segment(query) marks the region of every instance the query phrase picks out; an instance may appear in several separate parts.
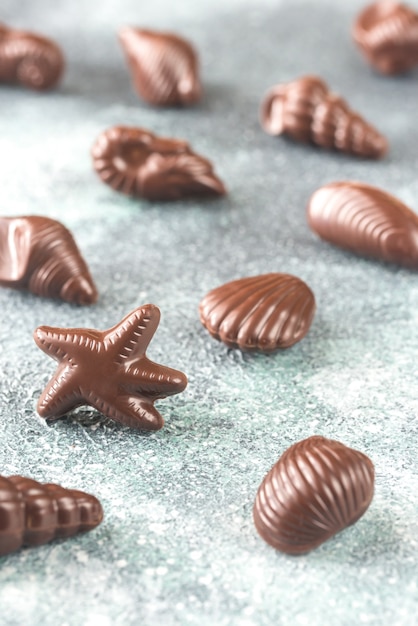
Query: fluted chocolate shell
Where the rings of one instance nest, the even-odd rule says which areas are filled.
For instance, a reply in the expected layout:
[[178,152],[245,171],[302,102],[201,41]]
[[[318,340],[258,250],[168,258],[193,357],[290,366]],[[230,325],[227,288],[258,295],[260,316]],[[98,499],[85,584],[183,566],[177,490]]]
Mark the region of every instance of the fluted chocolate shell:
[[214,173],[212,164],[208,160],[193,152],[188,143],[182,140],[160,137],[142,128],[117,126],[106,130],[97,139],[92,149],[93,165],[103,182],[120,192],[152,201],[173,201],[190,197],[215,197],[225,194],[226,190],[222,182]]
[[12,29],[0,23],[0,82],[19,84],[35,90],[46,90],[54,87],[61,77],[65,65],[62,51],[56,43],[46,38],[36,34]]
[[418,216],[395,197],[380,189],[359,182],[347,181],[332,183],[320,188],[311,197],[308,204],[307,217],[309,225],[323,240],[355,253],[418,270]]
[[166,33],[136,28],[126,27],[119,32],[119,38],[127,58],[131,71],[134,85],[140,97],[150,104],[161,106],[182,106],[194,104],[201,98],[201,89],[197,55],[192,45],[184,39],[172,33]]
[[364,8],[358,16],[353,27],[353,37],[368,62],[380,73],[388,75],[393,75],[405,72],[418,65],[418,13],[405,4],[388,0],[373,3]]
[[81,532],[86,532],[96,527],[103,520],[103,512],[100,502],[93,496],[84,492],[64,488],[55,484],[42,484],[32,479],[19,476],[4,477],[0,475],[0,556],[8,554],[17,550],[24,546],[38,546],[58,538],[66,538]]
[[199,310],[201,322],[213,337],[224,342],[229,348],[239,348],[244,351],[255,351],[270,352],[291,346],[302,339],[309,330],[315,311],[315,298],[309,287],[300,279],[291,275],[279,273],[272,273],[258,276],[238,279],[211,290],[200,302]]
[[373,497],[374,485],[374,466],[370,459],[359,451],[352,449],[337,441],[318,436],[312,436],[291,446],[280,458],[265,477],[258,490],[253,509],[254,523],[259,534],[269,544],[280,551],[290,554],[301,554],[314,549],[337,533],[356,522],[366,511]]
[[333,149],[364,158],[381,158],[387,151],[387,140],[358,114],[351,110],[344,100],[331,92],[325,82],[316,76],[306,76],[292,82],[275,86],[266,95],[262,103],[260,118],[263,129],[268,133],[275,136],[285,134],[300,142],[311,143],[326,149]]
[[58,221],[40,216],[0,217],[0,286],[26,290],[43,297],[59,298],[65,301],[82,305],[94,303],[98,296],[96,288],[87,266],[69,230]]

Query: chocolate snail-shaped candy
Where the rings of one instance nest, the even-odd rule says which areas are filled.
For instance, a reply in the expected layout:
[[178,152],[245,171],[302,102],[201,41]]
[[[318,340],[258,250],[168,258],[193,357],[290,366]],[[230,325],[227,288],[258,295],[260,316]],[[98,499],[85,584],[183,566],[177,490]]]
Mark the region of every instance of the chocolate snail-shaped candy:
[[64,67],[64,59],[61,50],[55,42],[36,34],[11,29],[0,23],[0,82],[11,83],[16,83],[35,90],[46,90],[54,87],[61,77]]
[[353,37],[365,57],[374,68],[382,74],[393,75],[405,72],[418,65],[418,13],[406,5],[392,0],[383,0],[367,6],[358,16],[353,27]]
[[201,95],[197,55],[191,44],[184,39],[174,34],[158,32],[136,28],[126,27],[119,32],[119,38],[129,63],[135,87],[140,97],[150,104],[161,106],[191,105],[200,99]]
[[387,152],[387,140],[359,115],[351,110],[342,98],[330,92],[325,82],[314,76],[306,76],[289,83],[275,86],[266,95],[261,108],[261,123],[265,132],[277,136],[285,133],[297,141],[308,143],[313,143],[324,148],[333,149],[364,158],[380,158]]
[[69,230],[58,221],[42,216],[0,217],[0,286],[28,290],[37,295],[45,297],[58,298],[68,302],[82,305],[94,303],[98,296],[97,291],[87,266]]
[[103,512],[100,502],[93,496],[78,490],[67,489],[55,484],[42,484],[32,479],[19,476],[4,477],[0,475],[0,556],[8,554],[17,550],[24,546],[38,546],[55,539],[71,537],[75,534],[91,530],[101,523],[103,516]]
[[93,164],[102,181],[116,190],[126,194],[147,199],[151,201],[166,200],[176,200],[189,197],[216,197],[226,193],[224,185],[214,172],[210,161],[193,152],[188,144],[182,140],[159,137],[144,129],[119,126],[104,131],[99,137],[92,148]]

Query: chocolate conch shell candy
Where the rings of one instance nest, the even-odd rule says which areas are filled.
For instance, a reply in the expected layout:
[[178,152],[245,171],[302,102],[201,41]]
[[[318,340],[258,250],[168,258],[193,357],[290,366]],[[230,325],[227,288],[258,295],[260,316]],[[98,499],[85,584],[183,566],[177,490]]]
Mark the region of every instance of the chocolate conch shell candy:
[[95,170],[103,181],[117,191],[130,195],[147,199],[151,201],[166,200],[171,201],[189,197],[216,197],[226,193],[223,183],[214,173],[212,164],[206,159],[194,153],[186,142],[181,140],[158,137],[145,129],[120,126],[116,126],[105,131],[99,136],[92,149],[93,162]]
[[418,13],[405,4],[389,0],[384,0],[367,6],[358,16],[353,27],[353,37],[365,57],[372,66],[382,74],[393,75],[405,72],[418,65]]
[[95,302],[98,296],[96,288],[87,266],[69,230],[58,221],[40,216],[24,216],[15,218],[9,217],[0,217],[0,286],[28,290],[37,296],[56,298],[72,303],[81,304],[90,304]]
[[119,38],[127,58],[131,71],[135,88],[142,99],[151,104],[161,106],[192,105],[201,98],[201,89],[197,55],[192,45],[184,39],[174,34],[129,27],[126,27],[119,32]]
[[103,511],[100,503],[94,496],[78,490],[67,489],[55,484],[42,484],[32,479],[20,476],[0,477],[0,556],[16,551],[24,546],[38,546],[49,542],[55,539],[66,538],[82,532],[90,531],[100,524],[103,518]]
[[210,291],[200,302],[199,310],[201,322],[213,337],[224,342],[229,348],[239,348],[244,351],[255,351],[270,352],[292,346],[303,338],[309,330],[315,311],[315,298],[309,287],[300,279],[292,275],[279,273],[271,273],[252,277],[241,278],[225,284]]
[[275,86],[266,94],[261,107],[261,123],[264,130],[274,136],[285,134],[300,142],[311,143],[326,149],[333,149],[364,158],[382,158],[387,151],[387,140],[358,114],[352,111],[344,100],[331,92],[325,82],[316,76],[306,76],[292,82]]
[[0,82],[12,84],[16,83],[35,90],[46,90],[54,87],[61,77],[64,67],[64,58],[61,50],[57,44],[49,39],[33,33],[20,31],[9,28],[3,24],[0,24]]
[[366,511],[372,499],[374,490],[374,466],[370,459],[364,454],[337,441],[318,436],[312,436],[291,446],[280,458],[268,473],[259,487],[253,509],[254,523],[259,534],[266,542],[278,550],[293,555],[304,553],[317,547],[337,533],[356,522]]
[[407,267],[418,269],[418,216],[395,197],[380,189],[358,182],[347,181],[331,183],[320,188],[312,195],[308,203],[307,216],[309,225],[322,239],[354,253]]

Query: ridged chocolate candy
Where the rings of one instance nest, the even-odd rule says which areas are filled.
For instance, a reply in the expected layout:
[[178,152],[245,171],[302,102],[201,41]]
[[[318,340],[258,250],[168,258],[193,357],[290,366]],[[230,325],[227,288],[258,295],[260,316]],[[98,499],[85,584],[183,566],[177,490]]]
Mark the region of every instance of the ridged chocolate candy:
[[212,164],[206,159],[194,153],[186,141],[159,137],[144,129],[118,126],[105,131],[99,136],[92,149],[93,163],[96,171],[103,181],[117,191],[130,195],[147,199],[151,201],[172,201],[189,197],[216,197],[226,193],[223,183],[214,173]]
[[320,188],[311,197],[308,205],[307,216],[310,228],[326,241],[358,254],[407,267],[418,269],[418,216],[395,197],[377,188],[359,182],[335,182]]
[[140,97],[150,104],[162,106],[191,105],[200,99],[201,95],[197,55],[192,45],[184,39],[171,33],[164,33],[136,28],[126,27],[119,32],[119,38],[129,63],[135,87]]
[[16,83],[35,90],[46,90],[54,87],[61,77],[64,67],[64,59],[61,50],[55,42],[36,34],[12,29],[0,23],[0,82],[12,84]]
[[285,133],[295,140],[306,143],[312,143],[324,148],[338,150],[353,155],[366,158],[381,158],[387,151],[387,140],[358,114],[352,111],[343,99],[330,92],[325,82],[316,76],[306,76],[292,82],[275,86],[266,95],[261,108],[261,123],[266,133],[277,136]]
[[384,0],[369,5],[360,13],[353,27],[353,37],[365,57],[374,68],[385,75],[393,75],[405,72],[418,65],[418,13],[405,4],[388,0]]
[[373,497],[374,485],[374,465],[367,456],[337,441],[318,436],[313,436],[291,446],[280,458],[265,477],[258,491],[253,510],[254,523],[258,532],[265,541],[278,550],[290,554],[300,554],[312,550],[340,531],[356,522],[366,511]]
[[315,300],[312,291],[301,279],[291,275],[279,273],[273,273],[235,280],[212,290],[202,299],[199,308],[201,322],[213,337],[222,341],[230,348],[240,348],[241,350],[269,352],[282,348],[288,348],[303,338],[309,330],[315,311]]
[[67,489],[55,484],[42,484],[32,479],[19,476],[4,477],[0,476],[0,556],[13,552],[24,546],[36,546],[44,544],[54,539],[70,537],[78,533],[88,531],[96,527],[103,520],[103,512],[100,502],[93,496],[81,491]]
[[36,295],[44,297],[59,298],[65,301],[82,305],[94,303],[98,296],[92,277],[70,231],[58,221],[40,216],[24,216],[14,218],[0,217],[0,286],[28,290]]

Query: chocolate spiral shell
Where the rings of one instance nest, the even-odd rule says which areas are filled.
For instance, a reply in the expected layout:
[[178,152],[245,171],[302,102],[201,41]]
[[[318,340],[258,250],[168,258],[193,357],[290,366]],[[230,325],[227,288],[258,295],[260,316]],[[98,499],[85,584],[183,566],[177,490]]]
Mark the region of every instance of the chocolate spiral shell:
[[17,83],[35,90],[46,90],[54,87],[61,77],[64,67],[64,59],[61,50],[56,43],[44,37],[31,33],[11,29],[4,25],[0,24],[0,82],[11,83]]
[[306,143],[310,142],[324,148],[338,150],[353,155],[366,158],[380,158],[387,152],[387,141],[376,129],[369,124],[359,115],[351,110],[343,99],[330,92],[325,82],[314,76],[305,76],[293,82],[273,87],[267,94],[262,104],[261,111],[261,123],[265,132],[277,136],[285,133],[297,141]]
[[258,490],[253,510],[254,523],[259,534],[269,544],[280,551],[290,554],[299,554],[312,550],[340,531],[356,522],[366,511],[373,497],[374,485],[374,465],[367,456],[337,441],[318,436],[313,436],[291,446],[280,458],[265,477]]
[[19,476],[4,477],[0,476],[0,556],[8,554],[17,550],[24,546],[38,546],[58,538],[66,538],[81,532],[86,532],[96,527],[103,520],[103,512],[99,501],[93,496],[81,491],[67,489],[55,484],[42,484],[32,479]]
[[395,197],[377,188],[359,182],[336,182],[320,188],[311,197],[308,205],[307,216],[309,225],[320,237],[329,242],[355,253],[407,267],[418,269],[418,216]]
[[25,216],[14,218],[0,217],[0,286],[18,289],[26,289],[39,296],[57,298],[76,304],[91,304],[97,300],[97,291],[87,266],[69,230],[58,221],[40,216]]
[[291,275],[279,273],[269,274],[235,280],[212,290],[202,299],[199,308],[201,322],[213,337],[224,342],[229,348],[239,348],[244,351],[254,351],[271,352],[278,349],[290,347],[303,338],[309,330],[315,311],[315,298],[309,287],[300,279]]
[[140,97],[150,104],[162,106],[191,105],[201,98],[201,89],[199,77],[197,55],[191,44],[177,35],[128,27],[119,31],[119,38],[127,58],[133,78],[134,85]]
[[390,0],[376,2],[366,7],[359,15],[353,27],[353,38],[370,64],[381,73],[388,75],[393,75],[405,72],[418,65],[418,14],[406,5]]
[[116,190],[126,194],[144,198],[151,201],[166,200],[170,201],[190,197],[215,197],[226,193],[224,185],[215,174],[211,163],[206,159],[194,153],[186,142],[181,140],[158,137],[145,129],[117,126],[104,131],[99,137],[92,148],[93,164],[102,181]]

